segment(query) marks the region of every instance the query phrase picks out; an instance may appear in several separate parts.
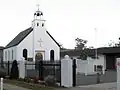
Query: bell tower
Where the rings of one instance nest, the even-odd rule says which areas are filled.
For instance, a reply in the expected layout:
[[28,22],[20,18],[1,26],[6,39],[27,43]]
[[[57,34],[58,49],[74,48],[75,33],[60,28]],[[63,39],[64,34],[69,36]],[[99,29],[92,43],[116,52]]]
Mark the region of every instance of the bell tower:
[[37,5],[38,9],[37,10],[34,14],[34,20],[32,21],[32,25],[33,29],[35,27],[40,27],[44,28],[45,26],[45,20],[43,18],[43,12],[39,10],[39,5]]

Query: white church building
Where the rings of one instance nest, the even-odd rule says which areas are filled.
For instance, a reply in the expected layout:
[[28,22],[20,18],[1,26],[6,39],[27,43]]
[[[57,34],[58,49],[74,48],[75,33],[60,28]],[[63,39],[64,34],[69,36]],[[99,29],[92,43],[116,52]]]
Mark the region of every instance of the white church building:
[[30,61],[43,60],[60,60],[60,46],[56,41],[50,34],[46,29],[45,24],[45,20],[43,18],[43,13],[38,9],[34,14],[34,20],[32,22],[32,26],[25,30],[19,33],[11,42],[7,44],[3,52],[4,56],[2,57],[4,58],[3,61],[11,61],[15,60],[19,61],[23,59]]

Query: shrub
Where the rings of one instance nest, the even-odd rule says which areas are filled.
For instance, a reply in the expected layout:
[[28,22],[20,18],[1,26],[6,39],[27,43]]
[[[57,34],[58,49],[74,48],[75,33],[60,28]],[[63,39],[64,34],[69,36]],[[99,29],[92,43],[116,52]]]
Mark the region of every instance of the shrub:
[[55,84],[55,77],[51,75],[48,75],[45,79],[45,83],[46,81],[47,85],[51,86],[55,86],[56,82]]
[[18,79],[19,75],[19,72],[17,62],[15,59],[12,64],[11,72],[10,75],[10,79]]

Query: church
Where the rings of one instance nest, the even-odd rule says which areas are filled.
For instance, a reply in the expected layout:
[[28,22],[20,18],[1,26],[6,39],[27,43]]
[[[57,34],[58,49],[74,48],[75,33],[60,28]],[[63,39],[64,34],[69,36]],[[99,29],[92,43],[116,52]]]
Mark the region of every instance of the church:
[[60,60],[60,46],[59,44],[46,29],[45,26],[45,20],[43,18],[43,12],[40,11],[39,8],[38,9],[34,14],[34,20],[32,22],[32,26],[27,29],[21,32],[9,43],[8,43],[4,49],[3,54],[4,54],[3,59],[3,61],[11,61],[15,60],[19,61],[24,59],[25,60],[29,61],[44,60],[49,60],[53,61],[56,60]]

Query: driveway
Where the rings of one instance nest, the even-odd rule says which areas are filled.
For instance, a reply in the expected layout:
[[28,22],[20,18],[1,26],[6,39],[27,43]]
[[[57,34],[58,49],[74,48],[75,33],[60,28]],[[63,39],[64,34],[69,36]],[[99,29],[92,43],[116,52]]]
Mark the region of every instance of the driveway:
[[108,83],[100,84],[88,85],[80,86],[72,88],[68,88],[56,89],[57,90],[117,90],[116,87],[117,87],[117,83],[115,82],[111,83]]

